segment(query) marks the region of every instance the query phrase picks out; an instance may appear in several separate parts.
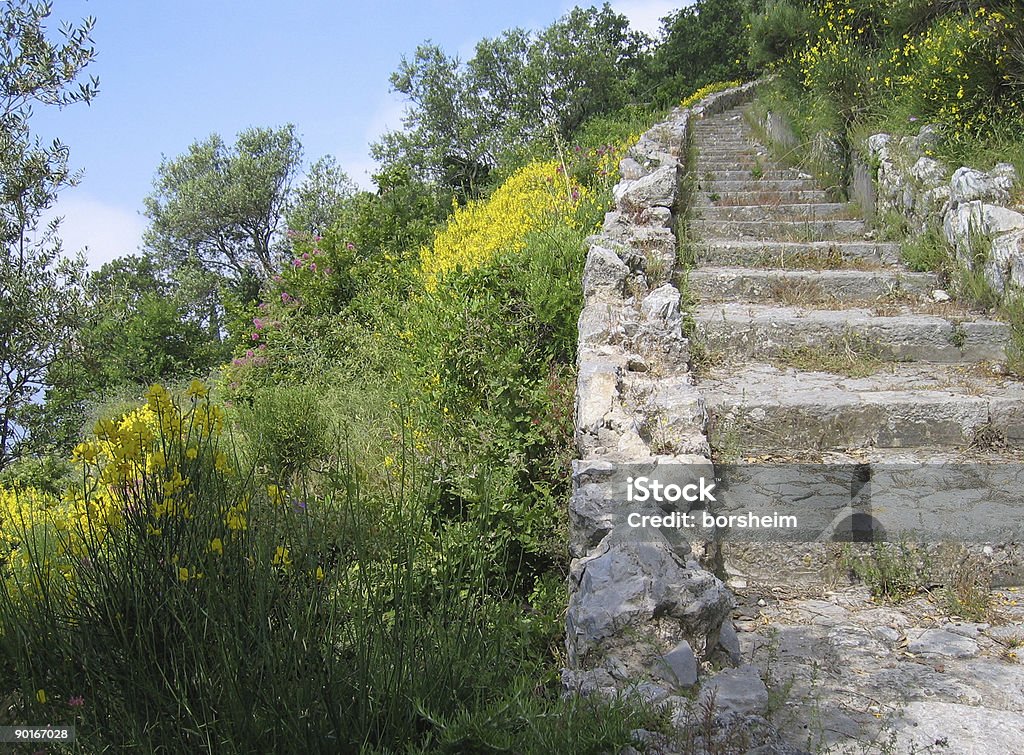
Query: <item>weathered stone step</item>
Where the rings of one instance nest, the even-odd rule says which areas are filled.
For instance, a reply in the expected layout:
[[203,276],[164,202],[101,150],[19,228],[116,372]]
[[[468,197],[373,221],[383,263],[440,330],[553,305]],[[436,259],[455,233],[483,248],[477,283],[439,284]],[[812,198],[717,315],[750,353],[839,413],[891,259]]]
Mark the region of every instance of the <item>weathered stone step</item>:
[[749,148],[742,150],[724,150],[712,152],[701,152],[697,157],[696,164],[697,168],[714,167],[739,163],[748,163],[752,165],[759,162],[763,165],[774,165],[775,161],[762,152],[757,152]]
[[893,448],[965,446],[978,443],[1024,445],[1024,387],[1020,384],[991,379],[965,380],[955,368],[932,365],[893,365],[891,371],[862,378],[851,378],[755,363],[741,367],[731,365],[701,380],[699,386],[710,414],[709,431],[713,447],[736,446],[740,452],[783,449],[791,453],[798,449],[839,450],[861,447]]
[[764,305],[739,302],[699,305],[693,313],[698,332],[708,353],[760,359],[782,357],[796,349],[811,349],[826,353],[842,352],[882,360],[952,363],[1004,360],[1010,328],[1004,323],[983,319],[967,319],[957,322],[939,316],[920,314],[878,316],[865,309],[809,309],[801,307]]
[[697,203],[699,218],[706,220],[750,220],[754,221],[767,220],[823,219],[855,219],[856,213],[848,203],[792,203],[741,205],[722,205]]
[[731,159],[729,160],[717,160],[713,162],[698,161],[694,164],[694,168],[699,176],[704,176],[710,173],[714,174],[726,172],[742,171],[752,173],[756,170],[766,173],[770,171],[793,170],[784,166],[779,166],[763,160],[745,159]]
[[838,268],[854,263],[866,267],[875,267],[885,264],[895,264],[898,259],[899,245],[891,243],[855,241],[790,242],[770,240],[745,240],[714,238],[709,238],[694,242],[698,261],[720,266],[735,266],[768,267],[786,269],[809,269],[814,270]]
[[697,192],[694,198],[694,206],[734,207],[753,206],[771,207],[786,204],[809,204],[830,203],[830,197],[826,191],[818,189],[806,189],[808,190],[782,191],[765,190],[749,192],[732,192],[725,194],[704,190]]
[[817,186],[811,177],[795,169],[787,168],[777,168],[768,166],[757,176],[751,169],[708,170],[701,168],[698,172],[698,176],[701,182],[713,181],[718,182],[740,181],[753,182],[791,180],[800,180],[808,182],[808,188],[813,188]]
[[786,241],[818,241],[863,239],[868,230],[863,220],[782,220],[762,221],[740,220],[708,220],[698,219],[691,221],[690,228],[698,236],[740,239],[767,239]]
[[727,196],[735,192],[752,193],[769,192],[804,191],[816,191],[821,189],[812,179],[789,178],[785,179],[764,178],[758,179],[753,178],[724,180],[719,177],[709,178],[699,175],[697,185],[700,191],[717,193],[722,196]]
[[742,301],[765,302],[785,296],[794,297],[804,296],[821,301],[829,298],[841,302],[867,302],[896,294],[926,299],[932,290],[940,286],[939,276],[929,273],[918,273],[895,270],[826,270],[820,271],[769,269],[752,269],[744,267],[712,267],[693,270],[688,273],[688,289],[703,301]]
[[898,248],[895,244],[851,241],[813,242],[784,242],[769,240],[745,240],[713,238],[693,243],[697,263],[721,266],[745,266],[753,268],[771,268],[797,270],[856,269],[874,269],[897,262]]

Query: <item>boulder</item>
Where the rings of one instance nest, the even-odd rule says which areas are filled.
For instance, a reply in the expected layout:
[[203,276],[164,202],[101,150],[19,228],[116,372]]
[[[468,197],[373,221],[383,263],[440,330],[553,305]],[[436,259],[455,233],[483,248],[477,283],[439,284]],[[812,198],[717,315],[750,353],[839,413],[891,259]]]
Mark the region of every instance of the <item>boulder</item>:
[[953,207],[967,202],[980,201],[991,204],[1007,204],[1016,179],[1015,171],[1011,165],[1002,164],[988,174],[968,167],[962,167],[954,172],[950,185],[950,201]]
[[585,265],[583,277],[583,287],[584,295],[589,297],[601,292],[613,292],[622,295],[625,290],[625,283],[630,271],[616,253],[606,247],[594,245],[590,248]]
[[679,163],[672,165],[663,165],[649,174],[634,181],[621,181],[613,190],[613,196],[617,207],[621,210],[638,212],[650,207],[657,206],[671,209],[676,203],[680,179]]

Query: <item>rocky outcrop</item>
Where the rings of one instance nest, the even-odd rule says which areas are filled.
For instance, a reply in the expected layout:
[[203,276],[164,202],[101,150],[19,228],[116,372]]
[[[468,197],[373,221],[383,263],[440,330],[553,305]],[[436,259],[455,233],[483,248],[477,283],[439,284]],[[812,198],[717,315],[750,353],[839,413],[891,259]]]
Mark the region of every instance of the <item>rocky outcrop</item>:
[[1013,166],[1002,162],[986,173],[966,166],[953,170],[928,155],[940,137],[932,127],[925,125],[916,136],[896,137],[886,134],[875,134],[865,141],[866,163],[876,169],[873,183],[855,183],[855,195],[881,215],[892,213],[905,218],[912,231],[922,232],[930,226],[938,227],[955,254],[958,264],[967,269],[983,271],[987,282],[1000,294],[1018,292],[1024,288],[1024,212],[1010,206],[1013,191],[1019,179]]

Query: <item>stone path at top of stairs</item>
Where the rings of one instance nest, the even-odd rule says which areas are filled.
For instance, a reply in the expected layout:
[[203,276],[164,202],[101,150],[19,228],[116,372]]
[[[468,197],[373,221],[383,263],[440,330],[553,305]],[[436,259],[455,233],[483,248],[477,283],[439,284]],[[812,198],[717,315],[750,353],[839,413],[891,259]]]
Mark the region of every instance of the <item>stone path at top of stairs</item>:
[[[847,204],[835,202],[806,174],[773,161],[737,109],[703,119],[695,124],[696,172],[687,239],[697,261],[688,274],[698,354],[697,383],[709,413],[709,434],[718,461],[857,463],[1019,463],[1024,457],[1024,385],[1005,374],[1008,326],[946,299],[936,275],[910,272],[900,264],[897,245],[880,241]],[[844,752],[1024,752],[1024,651],[1024,610],[994,610],[986,624],[959,624],[923,597],[911,606],[880,606],[862,588],[824,579],[821,562],[799,544],[743,546],[727,541],[723,549],[727,571],[741,606],[735,617],[744,661],[758,664],[784,699],[776,718],[793,745]],[[1002,592],[993,605],[1015,605],[1020,593]],[[795,586],[801,569],[815,588]]]

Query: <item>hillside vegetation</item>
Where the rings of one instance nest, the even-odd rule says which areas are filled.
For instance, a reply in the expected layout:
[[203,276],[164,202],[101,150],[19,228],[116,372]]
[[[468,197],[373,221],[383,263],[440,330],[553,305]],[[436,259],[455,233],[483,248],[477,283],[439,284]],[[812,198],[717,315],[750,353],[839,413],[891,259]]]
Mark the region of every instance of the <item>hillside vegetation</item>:
[[[404,126],[375,144],[377,191],[358,191],[330,156],[305,165],[295,126],[249,129],[230,144],[216,134],[156,168],[145,249],[87,274],[81,261],[61,261],[53,236],[25,245],[58,190],[70,181],[66,151],[34,153],[27,102],[73,104],[96,94],[75,86],[91,58],[90,22],[74,28],[59,46],[46,41],[45,17],[33,3],[5,2],[4,157],[4,319],[0,339],[9,388],[0,390],[0,723],[74,722],[80,735],[74,751],[267,752],[613,752],[631,742],[631,730],[667,726],[658,715],[629,702],[561,698],[563,637],[577,320],[585,238],[600,227],[625,149],[670,106],[716,81],[748,78],[765,69],[781,73],[775,93],[809,129],[824,125],[847,136],[866,126],[932,118],[951,128],[950,150],[1020,143],[1019,13],[965,3],[773,3],[766,8],[739,0],[703,0],[666,18],[661,40],[648,40],[608,7],[573,11],[539,33],[515,29],[481,42],[465,64],[429,44],[404,59],[391,84],[410,100]],[[41,85],[29,60],[51,60],[53,76]],[[970,43],[969,57],[948,53]]]

